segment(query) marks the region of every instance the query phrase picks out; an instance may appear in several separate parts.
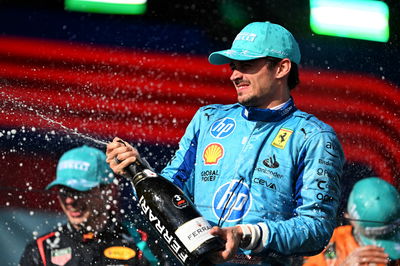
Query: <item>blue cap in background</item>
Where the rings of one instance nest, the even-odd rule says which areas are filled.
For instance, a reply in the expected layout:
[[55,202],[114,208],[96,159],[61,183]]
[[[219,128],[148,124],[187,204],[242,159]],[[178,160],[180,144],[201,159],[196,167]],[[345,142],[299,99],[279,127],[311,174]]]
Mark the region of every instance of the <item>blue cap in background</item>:
[[381,178],[375,177],[370,177],[358,181],[354,186],[349,196],[347,210],[349,214],[350,218],[354,219],[357,226],[358,235],[363,245],[374,245],[383,247],[391,259],[400,259],[400,195],[396,188]]
[[86,146],[84,146],[72,149],[63,154],[58,162],[56,174],[56,179],[45,188],[49,189],[55,186],[60,185],[65,186],[78,191],[86,191],[103,184],[108,184],[112,183],[114,176],[112,171],[106,162],[106,156],[104,152],[98,149]]

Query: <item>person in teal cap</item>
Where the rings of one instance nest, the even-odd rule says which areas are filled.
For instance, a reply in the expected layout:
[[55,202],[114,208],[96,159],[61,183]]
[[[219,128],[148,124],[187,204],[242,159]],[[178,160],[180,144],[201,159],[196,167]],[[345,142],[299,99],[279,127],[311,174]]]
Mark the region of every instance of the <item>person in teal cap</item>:
[[376,177],[370,177],[358,181],[354,186],[351,192],[348,200],[346,217],[349,221],[350,225],[341,226],[335,229],[332,239],[326,249],[321,254],[306,259],[304,266],[314,266],[337,265],[349,266],[354,265],[400,265],[400,194],[392,185],[380,178]]
[[106,163],[106,155],[100,150],[87,146],[82,146],[68,151],[62,155],[58,163],[56,173],[56,179],[48,185],[45,189],[54,189],[59,193],[57,197],[63,211],[68,219],[68,223],[52,231],[39,237],[27,244],[20,261],[20,265],[114,265],[118,264],[129,265],[150,265],[150,264],[126,229],[122,225],[118,219],[114,202],[117,196],[114,175]]
[[[339,180],[343,171],[344,156],[341,146],[333,129],[312,115],[299,110],[290,94],[299,82],[300,48],[293,35],[282,26],[269,22],[253,22],[244,27],[235,38],[230,49],[212,53],[208,59],[211,64],[217,65],[228,64],[231,70],[230,79],[237,96],[237,102],[228,105],[216,104],[201,107],[193,118],[180,142],[178,151],[160,174],[184,190],[187,196],[191,198],[202,215],[213,227],[209,233],[219,236],[226,241],[225,249],[209,256],[212,262],[227,265],[247,264],[270,265],[284,264],[293,265],[296,257],[316,254],[322,251],[329,240],[336,225],[335,219],[340,199]],[[137,150],[115,138],[107,147],[107,161],[114,172],[123,175],[126,167],[140,156]]]

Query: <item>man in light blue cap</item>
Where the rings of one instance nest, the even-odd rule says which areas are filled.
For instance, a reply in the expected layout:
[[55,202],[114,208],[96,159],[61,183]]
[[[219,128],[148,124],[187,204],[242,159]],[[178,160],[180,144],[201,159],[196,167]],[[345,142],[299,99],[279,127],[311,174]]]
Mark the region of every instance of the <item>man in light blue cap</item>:
[[113,207],[116,196],[116,187],[113,186],[114,176],[111,170],[105,162],[107,156],[100,150],[87,146],[83,146],[69,150],[63,154],[58,163],[55,180],[48,185],[46,189],[56,188],[61,207],[68,219],[68,223],[59,227],[53,231],[39,237],[27,245],[20,261],[20,265],[66,265],[114,265],[118,264],[131,265],[150,265],[149,261],[145,258],[137,246],[134,240],[120,222]]
[[[268,22],[255,22],[244,27],[234,40],[231,49],[216,52],[209,55],[209,62],[216,65],[229,64],[232,71],[230,78],[236,90],[238,103],[223,105],[216,104],[202,107],[194,116],[179,144],[179,149],[161,174],[183,189],[193,201],[201,213],[214,227],[210,232],[226,240],[225,249],[209,256],[211,261],[225,265],[252,264],[264,265],[293,264],[292,257],[318,254],[328,242],[335,226],[335,219],[340,197],[339,181],[344,163],[344,153],[333,129],[313,116],[297,109],[289,92],[298,84],[298,66],[301,57],[298,45],[291,33],[282,26]],[[139,157],[138,151],[129,145],[125,146],[116,138],[107,147],[107,161],[115,173],[124,174],[124,168]]]
[[400,194],[393,185],[378,177],[368,177],[357,182],[352,189],[348,200],[346,217],[351,225],[344,225],[336,228],[328,246],[323,252],[315,256],[306,259],[304,266],[346,265],[400,265]]
[[[349,219],[354,229],[352,233],[359,245],[364,248],[369,247],[373,247],[382,249],[381,253],[383,253],[393,261],[397,261],[398,266],[400,262],[400,194],[393,185],[378,177],[371,177],[360,180],[356,183],[351,192],[349,198],[347,208],[348,213],[346,217]],[[379,258],[377,254],[373,259],[370,251],[368,262],[373,263],[381,263],[372,260]],[[359,263],[366,260],[361,256]],[[359,252],[353,252],[358,254]]]
[[[63,154],[58,163],[56,173],[56,179],[47,186],[46,189],[57,187],[59,192],[59,198],[61,206],[68,219],[73,226],[78,229],[84,225],[93,227],[92,223],[95,225],[100,224],[97,219],[107,219],[107,215],[92,215],[98,212],[109,213],[104,210],[106,203],[103,198],[100,202],[96,201],[101,198],[100,196],[106,192],[103,188],[112,183],[114,176],[105,162],[105,156],[103,152],[95,148],[85,146],[73,149]],[[89,205],[87,201],[80,200],[93,194],[93,199]]]

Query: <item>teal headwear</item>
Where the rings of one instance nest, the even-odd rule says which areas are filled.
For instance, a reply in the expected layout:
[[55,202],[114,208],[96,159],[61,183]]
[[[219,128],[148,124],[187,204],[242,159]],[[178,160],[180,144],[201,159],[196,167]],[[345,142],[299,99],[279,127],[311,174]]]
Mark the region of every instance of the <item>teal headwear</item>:
[[63,154],[58,162],[56,174],[56,179],[45,188],[49,189],[57,185],[65,186],[78,191],[87,191],[102,184],[108,184],[112,182],[114,178],[114,176],[106,161],[106,157],[105,153],[98,149],[84,145],[84,146],[72,149]]
[[363,179],[357,182],[353,188],[350,194],[347,207],[348,212],[351,218],[356,220],[358,234],[363,245],[374,245],[383,247],[391,259],[400,259],[400,193],[391,185],[382,179],[375,177]]
[[287,58],[299,65],[301,56],[298,44],[291,33],[282,26],[268,22],[254,22],[249,24],[238,34],[233,42],[231,49],[215,52],[210,55],[208,60],[211,64],[218,65],[230,63],[233,60],[243,61],[266,57]]

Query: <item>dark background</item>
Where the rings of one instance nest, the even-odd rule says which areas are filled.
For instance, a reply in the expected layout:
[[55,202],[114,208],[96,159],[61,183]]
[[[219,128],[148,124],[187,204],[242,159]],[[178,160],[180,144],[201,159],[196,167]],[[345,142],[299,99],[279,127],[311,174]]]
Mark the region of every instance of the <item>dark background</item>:
[[309,1],[299,0],[277,1],[279,0],[255,1],[234,0],[230,1],[219,0],[203,1],[148,1],[148,11],[143,15],[114,15],[92,14],[64,11],[63,1],[59,0],[24,1],[2,0],[1,5],[1,33],[6,34],[26,36],[110,45],[121,47],[131,47],[147,50],[153,50],[171,53],[207,54],[218,49],[224,49],[230,46],[232,39],[243,26],[252,21],[269,21],[280,24],[290,30],[300,43],[302,58],[301,65],[306,68],[316,68],[366,72],[399,84],[400,80],[399,71],[397,67],[399,58],[399,11],[400,5],[398,1],[383,1],[388,4],[390,12],[390,39],[388,43],[384,43],[317,35],[311,32],[309,25]]

